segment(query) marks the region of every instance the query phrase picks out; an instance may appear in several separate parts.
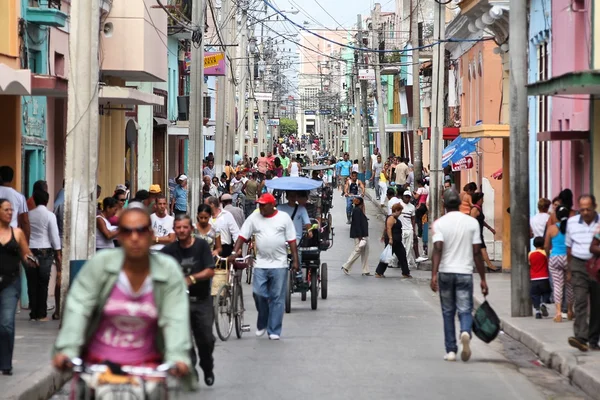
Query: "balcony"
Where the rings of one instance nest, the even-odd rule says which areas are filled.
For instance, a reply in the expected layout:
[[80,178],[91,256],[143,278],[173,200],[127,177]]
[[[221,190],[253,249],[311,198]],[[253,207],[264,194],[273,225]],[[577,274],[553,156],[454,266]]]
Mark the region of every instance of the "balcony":
[[62,11],[61,10],[61,0],[30,0],[29,5],[26,10],[26,18],[27,22],[43,26],[58,27],[65,27],[68,19],[68,14]]
[[152,82],[165,82],[168,76],[167,69],[167,14],[161,9],[156,7],[156,0],[112,0],[112,8],[101,29],[101,49],[103,55],[102,72],[103,76],[117,77],[129,81]]

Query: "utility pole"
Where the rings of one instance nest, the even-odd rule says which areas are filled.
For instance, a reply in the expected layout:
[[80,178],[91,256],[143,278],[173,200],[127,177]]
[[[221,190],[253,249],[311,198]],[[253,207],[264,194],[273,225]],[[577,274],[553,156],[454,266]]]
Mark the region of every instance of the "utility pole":
[[69,71],[67,130],[66,145],[64,221],[63,261],[61,267],[62,274],[61,289],[61,304],[56,306],[63,308],[70,282],[70,266],[78,267],[95,253],[96,212],[97,206],[96,175],[98,163],[98,117],[99,66],[98,58],[100,14],[98,0],[92,0],[85,2],[74,1],[71,5],[70,31],[73,35],[68,43],[71,56],[71,67]]
[[[232,161],[235,148],[237,130],[236,117],[236,102],[237,80],[238,64],[237,57],[231,57],[231,75],[228,84],[228,102],[227,100],[228,112],[227,143],[225,158],[220,162],[224,165],[224,161],[228,160]],[[237,37],[237,9],[233,11],[233,16],[229,19],[229,23],[227,28],[229,40],[228,45]],[[227,51],[232,47],[225,47],[226,53],[235,53],[235,51]]]
[[[363,171],[367,171],[367,167],[365,163],[369,164],[370,159],[369,154],[370,146],[369,133],[367,97],[367,80],[361,80],[360,83],[361,105],[363,111],[362,118],[359,119],[362,123],[362,137],[364,150],[359,139],[357,146],[359,150],[358,159]],[[359,43],[359,47],[364,48],[362,32],[362,17],[359,13],[357,17],[357,24]],[[359,53],[360,61],[366,64],[368,60],[363,51]],[[376,69],[376,80],[379,81],[379,88],[381,88],[380,82],[379,69],[376,64],[375,71]],[[365,157],[365,162],[363,162],[363,157]],[[359,138],[361,137],[361,133],[359,133]],[[376,62],[378,64],[378,56]]]
[[[258,111],[259,115],[258,124],[258,149],[259,157],[261,152],[265,152],[266,130],[266,124],[264,108],[264,100],[258,100]],[[261,26],[261,40],[260,53],[262,57],[263,65],[263,73],[261,79],[261,92],[264,93],[266,89],[265,83],[268,65],[268,61],[266,55],[268,50],[265,46],[264,42],[265,38],[264,31],[264,22]],[[264,13],[266,19],[267,16],[267,5],[265,2],[264,9]]]
[[[410,16],[411,20],[410,30],[412,53],[412,89],[413,115],[412,119],[413,137],[413,155],[414,181],[417,182],[422,179],[423,164],[422,157],[422,146],[421,135],[419,135],[419,129],[421,125],[420,82],[420,57],[418,27],[419,4],[413,8],[414,1],[411,0],[410,8],[411,12]],[[445,13],[444,11],[443,23],[445,26]]]
[[256,90],[255,83],[255,66],[256,60],[254,54],[249,54],[248,59],[249,68],[250,74],[250,95],[248,101],[248,110],[247,114],[248,122],[248,133],[250,138],[247,152],[249,157],[253,158],[254,154],[259,154],[259,150],[258,142],[256,147],[258,151],[254,151],[255,146],[254,143],[255,111],[255,94]]
[[[383,92],[381,81],[379,53],[373,53],[376,84],[376,95],[378,107],[378,113],[379,149],[382,156],[382,161],[387,160],[388,150],[388,142],[387,133],[385,129],[385,115],[387,110],[384,109]],[[380,3],[376,3],[372,15],[372,42],[374,49],[378,49],[380,41],[380,15],[381,7]],[[371,169],[372,165],[369,165],[369,169]]]
[[[224,170],[224,165],[226,158],[227,149],[228,131],[227,122],[229,121],[228,116],[228,110],[230,87],[229,78],[231,74],[227,57],[225,57],[225,76],[219,76],[217,79],[217,105],[216,124],[215,147],[215,171],[219,177]],[[226,56],[227,50],[226,44],[229,44],[229,34],[230,30],[226,28],[230,24],[225,22],[231,11],[231,0],[223,0],[218,24],[214,28],[221,33],[222,50]]]
[[527,79],[527,2],[519,0],[510,0],[509,30],[510,82],[510,138],[509,142],[510,170],[511,177],[510,181],[511,265],[511,317],[526,317],[532,315],[531,299],[529,295],[530,289],[530,276],[528,262],[529,242],[530,238],[529,217],[529,160],[528,145],[529,141],[528,126],[528,101],[526,89]]
[[353,77],[353,87],[352,87],[354,94],[353,96],[354,100],[355,113],[354,114],[354,126],[353,135],[350,139],[352,144],[351,151],[351,157],[352,161],[359,158],[358,155],[361,150],[361,116],[360,93],[360,86],[358,82],[358,63],[356,66],[356,73]]
[[[445,6],[437,2],[433,5],[434,9],[434,33],[437,43],[433,50],[433,65],[432,90],[433,96],[432,103],[433,107],[431,128],[431,175],[430,182],[431,194],[430,198],[431,210],[431,220],[433,221],[437,219],[441,216],[443,207],[441,200],[441,194],[443,175],[443,169],[441,163],[443,144],[444,109],[445,71]],[[415,81],[413,76],[413,88]],[[430,242],[430,249],[432,245]]]
[[237,123],[237,136],[238,140],[237,147],[240,156],[244,157],[245,141],[245,119],[247,114],[249,121],[251,114],[246,108],[246,92],[247,78],[250,70],[249,66],[250,62],[250,58],[245,58],[247,54],[248,42],[248,0],[244,0],[240,3],[242,8],[241,23],[241,40],[238,54],[238,58],[243,62],[240,62],[240,76],[241,82],[239,88],[238,120]]
[[200,43],[196,43],[191,46],[190,87],[190,126],[188,152],[188,168],[187,172],[188,180],[188,213],[193,215],[200,203],[200,199],[202,176],[202,161],[204,157],[204,147],[203,128],[204,110],[203,105],[204,97],[204,45],[205,5],[204,0],[193,0],[192,9],[192,23],[199,29],[202,36]]

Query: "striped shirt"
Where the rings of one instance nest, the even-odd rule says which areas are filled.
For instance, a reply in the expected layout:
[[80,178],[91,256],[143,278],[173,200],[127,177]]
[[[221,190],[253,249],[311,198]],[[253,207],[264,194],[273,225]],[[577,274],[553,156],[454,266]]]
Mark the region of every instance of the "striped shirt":
[[589,260],[592,256],[589,250],[591,244],[595,233],[599,225],[600,218],[597,214],[593,221],[589,225],[584,222],[581,216],[578,215],[568,218],[565,242],[567,247],[571,249],[571,256],[584,260]]

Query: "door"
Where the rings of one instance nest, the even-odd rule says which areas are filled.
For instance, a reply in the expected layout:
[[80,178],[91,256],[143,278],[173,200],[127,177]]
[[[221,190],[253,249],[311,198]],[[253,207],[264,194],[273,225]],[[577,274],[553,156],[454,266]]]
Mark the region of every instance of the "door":
[[23,158],[23,180],[22,185],[23,193],[27,199],[32,195],[33,186],[36,181],[45,179],[45,152],[44,147],[38,146],[25,146]]
[[159,184],[163,193],[165,193],[166,187],[166,138],[166,128],[160,127],[162,128],[154,128],[153,135],[153,179],[152,184]]

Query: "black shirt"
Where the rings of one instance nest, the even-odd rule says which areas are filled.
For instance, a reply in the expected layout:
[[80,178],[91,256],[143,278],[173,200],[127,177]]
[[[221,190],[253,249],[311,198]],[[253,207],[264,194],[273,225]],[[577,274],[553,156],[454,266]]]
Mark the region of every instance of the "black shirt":
[[[208,268],[215,268],[215,264],[209,244],[203,239],[196,236],[193,245],[188,248],[182,248],[178,241],[166,245],[161,251],[166,254],[170,255],[176,259],[180,264],[183,272],[186,277],[192,274],[196,274]],[[197,283],[189,286],[189,295],[201,299],[205,299],[210,297],[211,289],[211,285],[210,280],[199,280]]]

